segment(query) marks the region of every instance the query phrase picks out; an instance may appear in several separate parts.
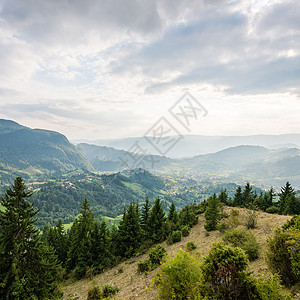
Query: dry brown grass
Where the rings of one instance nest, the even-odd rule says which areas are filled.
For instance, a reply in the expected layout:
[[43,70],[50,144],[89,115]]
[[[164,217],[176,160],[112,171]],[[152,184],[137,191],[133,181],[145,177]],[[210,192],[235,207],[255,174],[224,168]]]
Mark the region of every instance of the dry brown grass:
[[[157,296],[157,291],[151,287],[152,280],[159,269],[153,270],[147,275],[141,275],[137,273],[137,263],[149,257],[145,254],[122,263],[115,267],[99,275],[95,276],[92,280],[84,279],[74,282],[67,282],[60,288],[64,293],[64,300],[69,298],[74,299],[87,299],[88,290],[95,285],[102,287],[107,284],[116,286],[121,289],[114,299],[155,299]],[[264,259],[267,238],[271,236],[273,231],[277,227],[281,227],[284,223],[292,217],[286,216],[273,215],[261,212],[258,212],[258,221],[257,228],[251,229],[260,244],[260,253],[259,258],[252,262],[249,269],[256,275],[267,276],[270,274]],[[192,228],[189,236],[183,238],[181,242],[171,245],[162,244],[167,250],[168,256],[173,256],[181,249],[186,250],[186,246],[187,242],[192,241],[197,245],[197,251],[202,255],[206,255],[211,247],[211,245],[220,239],[223,235],[218,231],[211,232],[207,236],[204,226],[205,220],[203,215],[200,215],[198,224]],[[245,219],[246,213],[246,209],[236,208],[239,212],[239,218],[241,222],[241,228]],[[225,208],[224,212],[230,213],[231,208]],[[123,273],[118,272],[119,268],[123,270]]]

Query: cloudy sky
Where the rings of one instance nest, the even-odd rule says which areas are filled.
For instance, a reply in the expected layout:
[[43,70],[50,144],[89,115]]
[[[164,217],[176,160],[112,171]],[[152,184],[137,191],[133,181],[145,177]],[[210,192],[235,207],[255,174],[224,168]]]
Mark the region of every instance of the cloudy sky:
[[[230,135],[300,133],[300,0],[109,0],[0,0],[0,118],[11,119],[30,127],[57,130],[71,139],[93,139],[141,136],[163,115],[181,134]],[[188,132],[171,118],[169,110],[187,90],[209,113],[191,124]]]

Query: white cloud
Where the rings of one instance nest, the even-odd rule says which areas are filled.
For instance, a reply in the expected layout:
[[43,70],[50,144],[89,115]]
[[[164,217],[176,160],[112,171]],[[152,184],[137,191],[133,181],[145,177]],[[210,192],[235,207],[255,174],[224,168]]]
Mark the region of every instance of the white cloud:
[[[33,0],[4,0],[0,8],[0,116],[25,122],[36,127],[40,124],[67,134],[70,138],[91,137],[96,134],[96,138],[142,135],[182,94],[183,89],[187,88],[208,106],[212,106],[217,119],[206,119],[206,134],[230,134],[233,129],[241,134],[258,133],[284,131],[300,131],[295,115],[299,108],[300,64],[300,3],[295,0],[230,1],[226,0],[131,0],[125,1]],[[269,113],[264,115],[258,111],[261,106]],[[229,119],[221,113],[227,111],[233,117]],[[244,110],[254,108],[251,114],[245,114]],[[284,110],[284,117],[277,113]],[[225,122],[220,130],[219,122]],[[232,98],[238,105],[232,105]]]

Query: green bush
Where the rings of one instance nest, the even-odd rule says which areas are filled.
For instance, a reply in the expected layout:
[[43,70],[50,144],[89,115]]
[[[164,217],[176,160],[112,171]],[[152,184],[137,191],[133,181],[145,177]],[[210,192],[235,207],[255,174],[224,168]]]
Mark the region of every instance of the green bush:
[[297,216],[293,216],[291,220],[287,221],[288,222],[281,227],[285,230],[292,228],[300,230],[300,215],[295,215]]
[[245,217],[245,225],[247,229],[252,229],[256,228],[257,224],[257,217],[258,219],[257,211],[253,209],[248,209]]
[[182,234],[181,236],[181,231],[177,230],[179,231],[173,231],[171,235],[169,236],[167,240],[167,244],[172,244],[178,242],[182,241],[181,240]]
[[266,211],[267,213],[274,214],[279,214],[280,210],[279,207],[275,206],[271,206],[267,208]]
[[[202,266],[203,278],[204,279],[203,283],[204,287],[202,288],[205,292],[205,296],[211,297],[214,299],[234,299],[243,298],[243,295],[249,295],[253,294],[253,280],[245,271],[248,266],[249,261],[244,251],[238,247],[232,247],[231,245],[227,245],[223,243],[218,243],[212,247],[208,255],[204,258],[204,262]],[[228,295],[232,295],[229,298]]]
[[163,260],[167,253],[165,248],[163,246],[159,245],[154,248],[150,250],[149,255],[149,260],[153,268],[160,264]]
[[161,264],[165,257],[167,253],[165,248],[163,246],[159,245],[154,248],[150,250],[149,255],[149,259],[142,261],[138,263],[138,272],[141,273],[146,273],[151,270],[155,269],[157,266]]
[[105,285],[103,288],[102,294],[103,298],[111,297],[112,296],[118,293],[119,289],[119,288],[108,285]]
[[257,258],[259,253],[259,245],[254,235],[250,232],[244,229],[232,229],[234,230],[227,231],[223,237],[223,240],[225,243],[233,245],[235,247],[239,247],[243,249],[247,255],[249,260],[251,261]]
[[192,242],[188,242],[187,245],[187,249],[190,251],[195,250],[197,247],[195,243],[191,241]]
[[198,288],[201,277],[201,267],[200,262],[195,259],[192,255],[187,252],[180,250],[174,257],[170,258],[167,262],[163,264],[161,271],[158,273],[155,279],[155,283],[159,290],[159,295],[160,299],[168,299],[166,300],[175,299],[186,299],[193,300],[200,299],[199,294]]
[[[291,253],[290,248],[289,242],[293,236],[290,233],[279,229],[277,229],[274,233],[273,237],[268,240],[267,261],[270,268],[273,273],[278,273],[280,277],[283,284],[289,286],[294,284],[300,280],[300,276],[297,276],[294,271],[296,266],[295,265],[299,265],[300,261],[296,262],[294,260],[294,266],[292,264],[292,257],[293,253]],[[300,246],[298,241],[298,247]]]
[[257,291],[257,297],[258,299],[267,300],[292,300],[292,297],[284,292],[280,283],[280,279],[278,275],[276,274],[266,279],[264,278],[256,278],[255,281],[255,287]]
[[88,295],[87,300],[101,300],[102,298],[102,293],[100,288],[98,287],[94,287],[88,291]]
[[187,236],[189,235],[190,231],[190,227],[187,225],[185,225],[181,230],[182,236],[186,237]]
[[229,227],[227,222],[226,221],[228,220],[222,220],[217,226],[217,231],[218,229],[221,233],[225,233],[226,231],[226,229],[227,231]]
[[151,270],[151,265],[149,259],[146,259],[146,260],[138,262],[138,273],[146,273]]

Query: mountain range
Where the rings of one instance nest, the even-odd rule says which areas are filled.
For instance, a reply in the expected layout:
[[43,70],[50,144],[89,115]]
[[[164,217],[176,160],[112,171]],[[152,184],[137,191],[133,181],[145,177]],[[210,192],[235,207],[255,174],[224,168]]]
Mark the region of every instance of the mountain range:
[[[213,153],[232,147],[243,145],[261,146],[269,149],[292,148],[300,148],[300,134],[261,135],[239,136],[215,136],[193,135],[183,135],[177,144],[164,154],[172,158],[183,158],[192,157],[198,155]],[[153,137],[136,137],[132,138],[115,139],[105,140],[77,140],[71,141],[75,144],[84,143],[110,147],[120,150],[129,151],[135,143],[139,143],[142,148],[147,150],[150,154],[155,155],[159,154],[155,148],[153,148],[149,140],[153,140],[152,144],[158,141],[160,137],[153,138]]]
[[[281,187],[286,181],[290,181],[295,187],[300,187],[300,149],[291,146],[300,144],[300,135],[296,134],[272,136],[268,135],[263,135],[239,137],[220,137],[186,136],[182,141],[187,145],[185,154],[179,143],[170,150],[179,152],[187,158],[172,158],[165,156],[145,154],[137,154],[107,146],[101,146],[81,143],[74,147],[63,134],[52,131],[28,128],[10,120],[0,120],[0,182],[5,183],[10,182],[17,176],[21,176],[27,179],[55,177],[68,172],[80,169],[89,171],[104,172],[117,172],[127,169],[142,168],[162,176],[176,178],[189,178],[199,182],[209,180],[215,182],[234,182],[243,185],[247,180],[263,188],[272,186]],[[222,148],[228,145],[240,142],[250,143],[237,145],[212,153],[200,154],[202,152],[206,152],[210,149]],[[273,150],[258,144],[273,145]],[[124,139],[128,145],[134,141],[133,139]],[[198,154],[192,157],[186,157],[193,152]],[[193,141],[195,143],[194,147],[191,146]],[[284,145],[283,149],[278,145]]]

